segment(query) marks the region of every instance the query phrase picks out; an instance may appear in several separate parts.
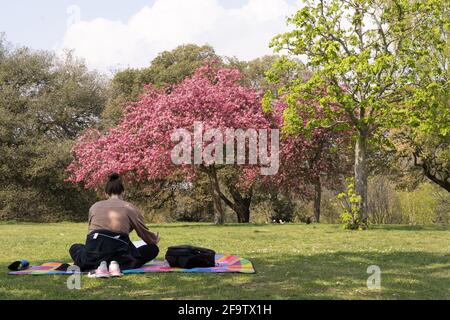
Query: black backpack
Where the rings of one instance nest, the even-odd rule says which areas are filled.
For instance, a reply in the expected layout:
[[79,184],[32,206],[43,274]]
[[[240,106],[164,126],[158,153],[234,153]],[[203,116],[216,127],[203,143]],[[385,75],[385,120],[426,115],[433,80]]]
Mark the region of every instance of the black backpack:
[[168,262],[171,267],[191,269],[191,268],[204,267],[215,267],[215,251],[209,249],[187,245],[180,245],[178,246],[173,246],[169,247],[166,253],[165,258]]

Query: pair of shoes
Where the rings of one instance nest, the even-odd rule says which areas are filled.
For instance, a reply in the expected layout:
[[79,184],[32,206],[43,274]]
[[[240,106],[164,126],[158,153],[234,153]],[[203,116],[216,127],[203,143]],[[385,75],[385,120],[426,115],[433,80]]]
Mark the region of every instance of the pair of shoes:
[[123,273],[121,272],[119,264],[115,261],[112,261],[109,266],[109,270],[107,265],[107,261],[102,261],[100,265],[96,270],[89,273],[87,277],[94,278],[104,278],[115,277],[119,277],[123,276]]

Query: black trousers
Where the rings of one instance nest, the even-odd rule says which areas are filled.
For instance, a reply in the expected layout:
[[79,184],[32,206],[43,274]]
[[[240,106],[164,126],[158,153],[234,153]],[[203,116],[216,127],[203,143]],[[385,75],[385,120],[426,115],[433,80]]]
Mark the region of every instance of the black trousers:
[[102,261],[110,262],[117,261],[122,269],[129,269],[138,268],[155,258],[159,252],[159,248],[155,244],[147,245],[136,248],[130,240],[128,235],[115,233],[107,230],[97,230],[90,233],[86,239],[86,244],[75,244],[70,247],[69,252],[75,264],[83,271],[91,270],[97,268]]

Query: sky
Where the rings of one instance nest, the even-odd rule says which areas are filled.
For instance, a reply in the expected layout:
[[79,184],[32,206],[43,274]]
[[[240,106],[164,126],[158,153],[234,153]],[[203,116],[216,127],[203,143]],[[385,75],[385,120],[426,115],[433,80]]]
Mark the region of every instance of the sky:
[[23,45],[36,49],[52,50],[60,54],[66,50],[73,50],[77,56],[84,59],[90,68],[102,71],[114,71],[129,67],[145,67],[159,52],[172,49],[181,44],[190,43],[201,45],[208,44],[212,45],[218,54],[248,60],[272,53],[268,43],[274,36],[287,30],[286,19],[300,8],[299,0],[134,0],[130,1],[118,0],[38,0],[0,0],[0,32],[4,32],[8,41],[15,45]]

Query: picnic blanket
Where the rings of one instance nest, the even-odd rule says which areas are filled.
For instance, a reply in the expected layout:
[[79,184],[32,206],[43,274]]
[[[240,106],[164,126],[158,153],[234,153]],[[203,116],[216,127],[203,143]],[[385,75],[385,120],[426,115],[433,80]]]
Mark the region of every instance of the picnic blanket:
[[[154,260],[137,269],[122,270],[122,273],[127,274],[132,274],[158,272],[178,272],[201,273],[245,273],[250,274],[255,272],[253,265],[249,260],[232,255],[216,254],[215,258],[216,266],[207,268],[194,268],[190,269],[174,268],[170,267],[166,261]],[[24,270],[18,271],[14,271],[7,273],[10,275],[69,275],[74,273],[70,271],[66,271],[58,270],[56,269],[63,264],[59,262],[49,262],[38,266],[32,266]],[[133,244],[138,248],[146,243],[142,241],[134,241]]]
[[[246,259],[231,255],[216,254],[216,266],[207,268],[194,268],[190,269],[174,268],[170,267],[166,261],[154,260],[137,269],[121,270],[125,274],[132,274],[158,272],[184,272],[197,273],[201,272],[205,273],[255,273],[255,269],[250,261]],[[9,272],[8,275],[69,275],[74,272],[55,270],[63,263],[57,262],[49,262],[38,266],[32,266],[26,270]]]

